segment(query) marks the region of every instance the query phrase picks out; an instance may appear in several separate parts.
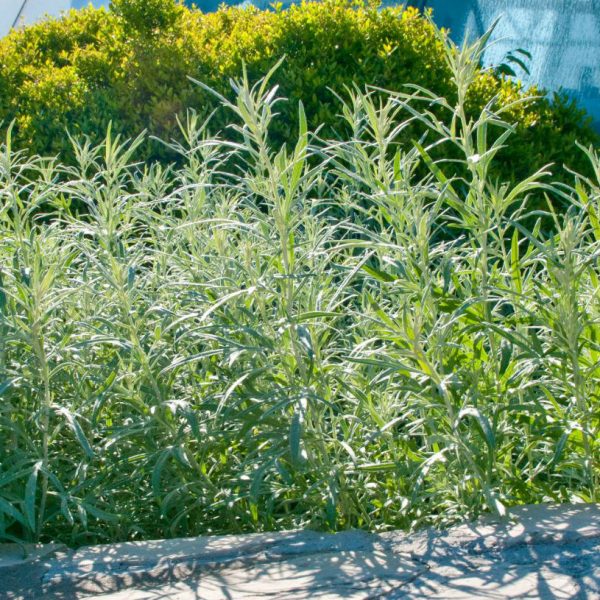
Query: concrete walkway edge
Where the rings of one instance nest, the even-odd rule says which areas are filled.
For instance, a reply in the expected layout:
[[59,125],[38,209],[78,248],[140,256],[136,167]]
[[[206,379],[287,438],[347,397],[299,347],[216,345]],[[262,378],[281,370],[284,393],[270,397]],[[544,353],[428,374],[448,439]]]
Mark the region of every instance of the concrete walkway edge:
[[410,534],[398,532],[375,534],[358,531],[329,534],[307,531],[136,542],[86,547],[75,551],[56,545],[21,547],[14,545],[0,545],[0,597],[7,600],[89,598],[147,600],[159,598],[188,599],[311,598],[507,598],[600,598],[600,505],[529,505],[512,510],[509,519],[500,521],[488,518],[442,531],[428,530]]

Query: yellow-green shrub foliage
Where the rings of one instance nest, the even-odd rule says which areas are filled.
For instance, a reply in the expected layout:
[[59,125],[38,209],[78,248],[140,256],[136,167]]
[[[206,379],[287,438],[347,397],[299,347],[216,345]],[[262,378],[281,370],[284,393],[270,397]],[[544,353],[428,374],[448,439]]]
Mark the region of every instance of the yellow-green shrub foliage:
[[[323,123],[330,132],[340,125],[340,106],[331,89],[342,93],[346,86],[370,84],[397,91],[410,82],[451,97],[453,90],[445,62],[443,43],[430,23],[413,8],[387,8],[380,10],[373,6],[340,0],[311,1],[285,10],[261,11],[254,8],[227,8],[207,15],[170,0],[114,0],[111,9],[72,11],[62,20],[50,20],[21,31],[15,31],[0,42],[0,118],[5,125],[15,119],[15,143],[43,154],[61,153],[67,159],[70,145],[65,129],[100,139],[111,121],[115,130],[131,137],[144,130],[164,139],[177,135],[176,117],[191,107],[207,115],[217,103],[212,96],[189,80],[191,76],[224,93],[229,93],[229,77],[239,77],[245,62],[250,78],[262,76],[283,54],[287,57],[273,78],[290,102],[279,105],[282,115],[273,134],[283,141],[291,135],[299,99],[303,101],[310,124]],[[552,104],[544,98],[516,108],[511,116],[519,123],[517,138],[502,158],[503,176],[520,176],[549,161],[582,169],[583,158],[573,145],[575,138],[585,144],[597,139],[583,112],[561,101]],[[476,111],[498,92],[507,103],[524,93],[514,84],[483,72],[473,89],[471,104]],[[156,142],[147,142],[145,158],[166,158],[165,150]],[[214,128],[226,125],[219,114]]]

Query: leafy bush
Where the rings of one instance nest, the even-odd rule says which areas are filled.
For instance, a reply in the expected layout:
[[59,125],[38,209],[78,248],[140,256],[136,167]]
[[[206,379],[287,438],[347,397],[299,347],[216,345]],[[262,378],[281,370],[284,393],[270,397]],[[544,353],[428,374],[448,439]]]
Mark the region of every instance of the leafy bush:
[[[9,137],[0,153],[0,538],[11,540],[59,539],[72,543],[302,527],[383,529],[448,523],[488,510],[502,513],[506,505],[547,501],[598,501],[600,469],[600,367],[598,344],[600,261],[600,159],[588,150],[595,177],[557,188],[542,171],[502,186],[490,175],[502,144],[512,147],[511,128],[488,109],[470,121],[463,107],[430,95],[445,118],[433,122],[418,98],[357,93],[341,110],[355,134],[347,139],[322,143],[309,135],[301,109],[298,138],[290,151],[267,141],[277,98],[266,80],[252,87],[245,80],[229,108],[232,128],[244,141],[236,145],[207,137],[205,125],[191,113],[183,128],[184,142],[170,145],[182,160],[169,168],[132,165],[141,138],[128,145],[109,133],[102,146],[77,145],[75,166],[57,166],[12,150]],[[530,195],[553,190],[562,194],[568,207],[551,232],[527,226]],[[412,115],[437,141],[403,152],[395,145],[404,128],[395,120],[399,110]],[[474,56],[467,51],[448,56],[460,99],[476,76]],[[457,190],[444,160],[432,160],[431,152],[439,143],[454,148],[464,170],[467,194]],[[493,122],[506,134],[491,144],[486,133]],[[77,201],[89,207],[84,216],[73,215],[68,207]],[[463,235],[453,240],[442,232],[458,228]],[[231,163],[244,166],[242,171],[222,168]]]
[[[70,143],[64,131],[89,135],[94,143],[99,143],[110,121],[114,131],[134,137],[144,129],[165,140],[178,135],[177,116],[183,118],[190,107],[207,116],[219,103],[187,78],[192,76],[224,94],[230,93],[229,78],[239,75],[244,61],[251,79],[264,75],[280,57],[287,57],[273,78],[290,102],[279,107],[284,117],[270,131],[276,142],[295,139],[298,101],[303,100],[309,124],[324,124],[327,135],[339,128],[338,102],[332,90],[343,95],[347,87],[370,85],[399,91],[407,84],[419,85],[455,102],[455,90],[445,58],[443,35],[414,9],[384,8],[335,0],[310,2],[284,10],[269,11],[229,8],[207,15],[167,0],[114,0],[111,11],[87,9],[16,32],[0,42],[0,117],[6,126],[15,118],[14,144],[42,154],[59,154],[70,160]],[[585,145],[598,142],[582,111],[559,98],[553,105],[545,99],[532,99],[537,90],[523,91],[518,85],[480,71],[465,108],[474,116],[496,94],[507,109],[506,119],[518,125],[510,152],[502,152],[496,165],[500,176],[518,179],[547,163],[557,163],[558,175],[571,181],[560,169],[564,162],[582,172],[589,164],[574,145],[576,138]],[[139,157],[171,160],[174,156],[157,142],[146,142]],[[406,142],[419,137],[423,130],[410,126],[401,139]],[[226,127],[227,117],[221,110],[212,122],[212,128]],[[528,104],[513,104],[522,98],[531,98]],[[342,138],[350,132],[338,131]]]

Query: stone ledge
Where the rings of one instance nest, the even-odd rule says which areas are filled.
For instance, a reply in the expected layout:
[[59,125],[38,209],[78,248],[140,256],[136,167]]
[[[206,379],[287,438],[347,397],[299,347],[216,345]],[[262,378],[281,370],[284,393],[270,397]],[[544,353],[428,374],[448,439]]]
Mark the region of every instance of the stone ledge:
[[489,518],[441,532],[432,530],[408,534],[396,532],[377,535],[358,531],[331,534],[303,531],[237,536],[206,537],[94,546],[72,551],[56,545],[27,547],[27,558],[19,547],[0,545],[0,597],[6,600],[92,598],[110,600],[171,598],[175,600],[275,598],[438,598],[442,599],[504,598],[600,598],[600,506],[596,505],[524,506],[511,511],[511,518],[500,522]]
[[508,518],[503,520],[491,517],[485,517],[474,523],[468,523],[454,527],[445,532],[430,529],[412,534],[401,532],[381,533],[381,538],[394,546],[397,551],[420,555],[433,555],[462,549],[474,554],[486,552],[504,550],[525,545],[552,544],[550,545],[572,544],[582,540],[600,538],[600,505],[592,504],[573,504],[569,505],[527,505],[511,509]]

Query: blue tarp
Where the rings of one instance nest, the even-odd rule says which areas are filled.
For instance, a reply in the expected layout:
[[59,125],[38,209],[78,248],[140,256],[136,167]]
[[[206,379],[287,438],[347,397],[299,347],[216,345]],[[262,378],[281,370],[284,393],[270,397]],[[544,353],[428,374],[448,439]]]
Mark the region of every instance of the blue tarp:
[[439,25],[450,28],[452,38],[457,41],[470,37],[483,35],[492,25],[496,19],[500,18],[484,58],[486,63],[496,65],[502,62],[508,52],[521,48],[531,53],[532,58],[529,64],[530,76],[521,70],[517,75],[527,84],[536,84],[553,91],[563,89],[578,100],[595,118],[596,124],[600,126],[600,0],[428,0],[422,4],[434,9],[434,19]]

